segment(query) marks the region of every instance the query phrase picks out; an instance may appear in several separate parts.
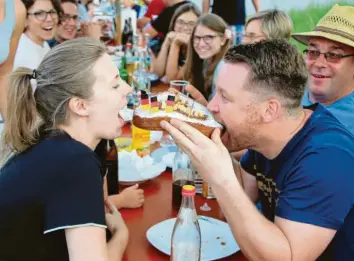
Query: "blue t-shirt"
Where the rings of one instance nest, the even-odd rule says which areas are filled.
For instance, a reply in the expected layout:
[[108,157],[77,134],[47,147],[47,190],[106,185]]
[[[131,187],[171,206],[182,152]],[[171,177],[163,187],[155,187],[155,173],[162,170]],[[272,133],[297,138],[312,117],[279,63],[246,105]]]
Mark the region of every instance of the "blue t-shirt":
[[[250,150],[241,158],[241,165],[243,169],[257,178],[259,191],[259,198],[262,204],[262,212],[270,221],[274,221],[275,216],[294,221],[311,224],[318,226],[337,230],[336,235],[324,253],[320,256],[318,260],[342,261],[353,260],[354,254],[354,230],[346,231],[348,227],[354,228],[354,213],[348,215],[354,204],[354,136],[327,110],[321,105],[316,104],[312,107],[314,111],[304,126],[288,143],[278,156],[274,160],[269,160],[257,152]],[[339,257],[338,253],[347,255]]]
[[65,229],[78,226],[94,226],[105,227],[105,217],[103,191],[103,185],[101,175],[100,163],[93,151],[83,144],[73,139],[64,133],[48,137],[21,154],[16,155],[6,163],[0,172],[0,260],[26,260],[59,261],[69,260],[65,236]]
[[[350,132],[354,134],[354,92],[333,103],[329,105],[326,105],[326,107],[343,125],[347,127]],[[303,106],[309,106],[313,104],[311,100],[309,98],[309,93],[308,89],[307,89],[303,98],[302,103]]]

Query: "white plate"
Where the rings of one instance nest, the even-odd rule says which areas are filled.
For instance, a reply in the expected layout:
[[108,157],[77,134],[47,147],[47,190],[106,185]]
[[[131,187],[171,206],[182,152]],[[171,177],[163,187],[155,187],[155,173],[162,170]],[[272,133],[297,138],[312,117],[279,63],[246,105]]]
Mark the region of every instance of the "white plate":
[[[201,231],[202,242],[201,253],[201,261],[217,260],[231,255],[240,250],[240,249],[233,236],[230,228],[228,224],[222,221],[208,217],[203,216],[199,216],[199,223]],[[148,230],[146,234],[148,241],[156,248],[167,255],[170,255],[171,240],[172,232],[176,219],[174,218],[166,220],[155,225]]]
[[143,173],[133,172],[128,169],[124,168],[125,169],[119,169],[119,183],[123,185],[128,185],[139,184],[155,178],[157,177],[166,170],[166,165],[162,163],[156,163],[158,164],[151,165],[145,168]]
[[[138,184],[155,178],[159,175],[166,170],[166,166],[163,162],[159,162],[155,160],[151,157],[144,157],[143,159],[139,158],[139,163],[131,156],[130,156],[133,152],[120,151],[118,155],[119,155],[119,183],[126,185]],[[140,167],[137,165],[140,164]]]
[[164,147],[157,149],[151,153],[151,157],[156,161],[154,162],[163,162],[167,167],[172,168],[173,166],[173,161],[175,154],[176,153],[178,149],[177,146],[168,146]]

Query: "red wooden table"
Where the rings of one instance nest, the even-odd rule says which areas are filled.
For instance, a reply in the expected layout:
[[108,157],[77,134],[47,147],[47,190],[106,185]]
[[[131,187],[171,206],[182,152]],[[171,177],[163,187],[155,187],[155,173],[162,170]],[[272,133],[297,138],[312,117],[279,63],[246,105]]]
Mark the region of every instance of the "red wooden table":
[[[121,212],[130,232],[130,237],[124,260],[131,261],[168,261],[169,257],[152,246],[148,241],[146,237],[146,233],[149,228],[154,225],[169,218],[176,217],[177,213],[176,211],[172,210],[172,175],[171,171],[167,171],[155,179],[147,182],[139,186],[144,189],[145,195],[145,202],[143,207],[138,209],[122,209]],[[200,196],[196,196],[195,202],[198,214],[215,218],[222,220],[225,220],[222,212],[216,200],[206,200]],[[222,260],[225,261],[248,261],[240,252]],[[206,212],[199,209],[206,201],[211,208],[211,210]]]
[[[139,186],[144,189],[145,197],[145,201],[144,206],[138,209],[122,209],[121,212],[130,232],[130,237],[128,246],[126,250],[124,260],[129,261],[168,261],[169,257],[152,246],[148,241],[146,237],[147,230],[152,226],[167,219],[177,216],[177,212],[172,209],[172,175],[171,170],[167,170],[161,175],[155,179],[142,184]],[[215,218],[225,221],[225,218],[216,200],[207,200],[198,195],[195,200],[196,207],[198,214]],[[241,252],[239,252],[227,258],[221,259],[224,261],[248,261]],[[152,88],[152,92],[159,91],[163,91],[167,89],[167,85],[161,84]],[[211,210],[206,212],[199,209],[206,201],[211,208]],[[127,126],[123,130],[123,136],[129,136],[131,127]]]

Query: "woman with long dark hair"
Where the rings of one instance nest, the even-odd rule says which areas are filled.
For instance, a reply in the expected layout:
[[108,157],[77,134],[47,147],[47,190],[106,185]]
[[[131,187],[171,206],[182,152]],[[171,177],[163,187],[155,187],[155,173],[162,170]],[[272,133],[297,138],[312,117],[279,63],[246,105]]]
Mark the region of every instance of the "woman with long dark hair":
[[223,58],[231,43],[231,32],[227,25],[222,18],[214,14],[205,14],[198,19],[196,25],[195,29],[194,29],[188,46],[187,61],[186,61],[184,78],[190,82],[206,99],[210,99],[215,93],[215,77],[220,66]]
[[197,20],[200,15],[199,9],[193,3],[189,3],[181,6],[177,9],[171,21],[169,31],[163,43],[162,47],[154,64],[153,67],[154,72],[161,77],[166,76],[168,81],[173,80],[181,79],[182,77],[183,67],[185,63],[187,52],[187,46],[189,42],[192,32],[195,26]]

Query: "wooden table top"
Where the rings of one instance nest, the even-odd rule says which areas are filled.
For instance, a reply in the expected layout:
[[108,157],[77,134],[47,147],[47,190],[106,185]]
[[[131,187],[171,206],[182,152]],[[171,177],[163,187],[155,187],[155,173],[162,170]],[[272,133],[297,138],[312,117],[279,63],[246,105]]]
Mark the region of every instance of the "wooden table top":
[[[146,233],[149,228],[158,223],[167,219],[172,218],[177,216],[177,212],[172,209],[172,174],[169,169],[157,178],[140,185],[140,187],[144,189],[145,197],[145,201],[144,206],[138,209],[122,209],[121,212],[130,232],[130,237],[128,246],[126,250],[124,260],[129,261],[168,261],[169,257],[152,246],[148,241],[146,237]],[[207,200],[198,195],[195,197],[195,202],[197,213],[200,215],[208,216],[225,221],[223,214],[216,200]],[[247,261],[247,259],[239,252],[227,258],[220,259],[224,261]],[[211,211],[201,211],[200,208],[206,201],[211,208]]]
[[[172,174],[170,168],[161,175],[155,179],[144,183],[139,186],[144,189],[145,197],[145,202],[143,207],[136,209],[122,209],[121,212],[130,232],[130,237],[128,246],[126,250],[124,260],[129,261],[168,261],[169,257],[152,246],[148,241],[146,237],[147,230],[152,226],[160,222],[177,216],[177,212],[172,209]],[[195,197],[195,202],[197,213],[200,215],[208,216],[225,221],[225,218],[216,200],[207,200],[198,195]],[[229,257],[221,260],[225,261],[248,261],[241,252],[239,252]],[[159,85],[152,87],[152,92],[156,92],[165,91],[169,86],[165,84],[159,84]],[[211,208],[211,210],[206,212],[199,209],[206,201]],[[124,130],[124,136],[129,135],[130,128],[126,127]]]

